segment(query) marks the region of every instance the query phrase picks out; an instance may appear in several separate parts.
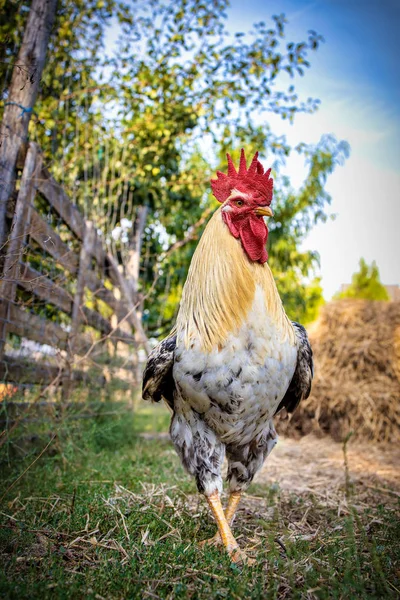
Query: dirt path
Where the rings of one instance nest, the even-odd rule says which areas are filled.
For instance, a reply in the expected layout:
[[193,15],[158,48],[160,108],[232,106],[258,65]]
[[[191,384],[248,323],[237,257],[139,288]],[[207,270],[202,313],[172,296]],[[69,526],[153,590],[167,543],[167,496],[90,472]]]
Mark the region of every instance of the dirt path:
[[[307,492],[312,492],[318,495],[331,493],[344,488],[346,479],[343,448],[342,444],[335,442],[329,438],[320,439],[310,435],[298,440],[281,437],[277,446],[268,458],[262,469],[256,477],[255,481],[259,483],[277,483],[281,489],[298,493]],[[358,488],[379,489],[400,497],[400,449],[396,447],[382,446],[375,442],[363,443],[349,441],[347,449],[347,460],[350,483],[355,484]]]
[[[346,472],[344,462],[343,444],[333,441],[330,437],[318,438],[312,434],[299,439],[291,439],[280,436],[278,444],[266,461],[262,469],[255,477],[255,483],[266,484],[277,484],[281,490],[300,494],[311,492],[321,497],[333,495],[344,490],[346,482]],[[350,440],[347,446],[347,459],[349,483],[355,485],[358,492],[377,491],[393,497],[400,497],[400,447],[383,446],[375,442],[358,442]],[[145,433],[141,436],[151,439],[157,437],[169,440],[169,433]]]

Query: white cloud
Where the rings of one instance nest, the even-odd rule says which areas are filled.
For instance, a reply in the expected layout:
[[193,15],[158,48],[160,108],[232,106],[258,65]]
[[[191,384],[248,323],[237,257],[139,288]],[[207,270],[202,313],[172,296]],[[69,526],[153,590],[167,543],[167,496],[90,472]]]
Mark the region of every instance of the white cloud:
[[357,270],[360,257],[364,257],[368,263],[376,261],[380,270],[381,278],[384,283],[400,283],[400,234],[399,230],[400,220],[400,175],[388,169],[377,168],[367,160],[350,158],[346,167],[337,171],[332,177],[327,187],[333,198],[332,210],[337,213],[337,218],[315,228],[304,243],[304,248],[316,249],[320,252],[322,281],[326,298],[330,298],[334,292],[338,290],[341,284],[350,282],[352,273]]

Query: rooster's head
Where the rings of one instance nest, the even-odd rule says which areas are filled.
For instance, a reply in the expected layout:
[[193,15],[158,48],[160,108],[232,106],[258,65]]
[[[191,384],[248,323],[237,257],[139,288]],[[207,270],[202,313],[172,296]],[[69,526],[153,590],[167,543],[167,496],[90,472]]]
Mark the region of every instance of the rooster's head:
[[223,218],[231,233],[236,238],[240,238],[242,245],[250,260],[264,263],[269,258],[265,247],[268,235],[268,229],[262,217],[274,215],[269,207],[273,194],[273,181],[270,176],[271,168],[264,172],[264,168],[258,160],[258,151],[254,156],[248,169],[244,152],[242,148],[238,172],[236,169],[229,154],[227,154],[228,166],[228,175],[217,170],[217,179],[211,181],[212,191],[217,200],[223,204],[222,211]]

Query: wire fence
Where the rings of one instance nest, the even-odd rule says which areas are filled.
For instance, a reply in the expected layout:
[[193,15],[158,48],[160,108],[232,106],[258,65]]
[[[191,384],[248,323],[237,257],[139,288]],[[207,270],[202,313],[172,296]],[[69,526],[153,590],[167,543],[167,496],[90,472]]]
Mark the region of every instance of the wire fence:
[[0,304],[1,400],[39,398],[36,388],[50,390],[54,399],[60,396],[66,402],[77,387],[89,387],[91,393],[97,390],[105,399],[112,389],[126,391],[135,387],[140,374],[139,355],[139,344],[132,332],[129,309],[123,299],[123,292],[119,286],[120,277],[91,221],[85,220],[44,166],[39,147],[30,142],[19,182],[16,204],[7,211],[10,230],[5,248]]
[[[45,124],[36,117],[35,103],[55,8],[55,1],[33,0],[27,21],[19,54],[11,58],[3,70],[0,143],[0,271],[0,421],[9,428],[22,419],[32,419],[32,406],[42,407],[59,402],[66,406],[73,400],[90,408],[90,401],[129,396],[137,387],[143,362],[149,347],[140,320],[142,301],[137,284],[138,268],[135,273],[136,281],[128,281],[120,267],[124,252],[120,231],[116,227],[122,216],[131,223],[140,218],[142,208],[133,201],[128,179],[120,172],[124,157],[119,147],[110,148],[109,135],[97,122],[95,108],[88,103],[84,82],[79,97],[69,92],[68,81]],[[130,258],[140,256],[140,243],[132,250]],[[41,24],[41,34],[35,34]]]

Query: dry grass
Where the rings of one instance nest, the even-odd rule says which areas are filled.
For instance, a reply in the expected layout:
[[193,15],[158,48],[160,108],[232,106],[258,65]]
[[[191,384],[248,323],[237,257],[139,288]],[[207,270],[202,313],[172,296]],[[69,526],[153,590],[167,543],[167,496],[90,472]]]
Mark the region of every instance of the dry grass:
[[[184,473],[167,435],[151,431],[150,424],[164,428],[169,415],[159,406],[151,408],[158,414],[149,414],[147,405],[141,415],[107,417],[96,421],[70,421],[58,434],[57,453],[40,455],[39,447],[26,461],[31,466],[10,490],[0,516],[0,558],[4,571],[0,581],[0,594],[10,598],[169,598],[278,598],[314,599],[337,598],[398,598],[399,580],[396,566],[400,553],[396,540],[399,533],[398,511],[400,487],[396,464],[400,452],[351,441],[345,445],[309,436],[299,441],[282,439],[240,505],[233,529],[240,545],[256,562],[252,568],[232,566],[224,553],[215,548],[199,549],[198,542],[213,535],[215,527],[203,498],[196,493],[192,478]],[[11,484],[26,467],[23,461],[6,475]],[[148,434],[132,435],[138,428]]]
[[[238,511],[235,527],[236,538],[249,557],[255,559],[256,567],[232,568],[222,551],[215,549],[203,551],[196,546],[199,541],[213,532],[214,526],[202,498],[197,494],[183,494],[176,486],[143,484],[141,491],[134,492],[116,483],[112,495],[100,499],[106,514],[99,522],[97,513],[87,512],[84,530],[62,531],[31,529],[32,542],[16,559],[15,578],[28,577],[32,569],[47,572],[44,586],[39,586],[45,596],[72,597],[86,595],[97,599],[130,597],[139,598],[243,598],[305,598],[309,600],[326,598],[331,590],[335,597],[342,598],[350,590],[350,598],[383,598],[396,597],[398,589],[391,580],[387,580],[381,565],[374,564],[376,545],[386,540],[381,528],[386,525],[388,512],[395,514],[395,504],[386,505],[384,514],[370,511],[372,495],[367,503],[354,496],[354,503],[346,497],[344,486],[336,496],[331,489],[325,497],[304,491],[300,494],[276,488],[274,494],[266,488],[258,487],[256,492],[245,496]],[[44,505],[52,511],[70,512],[71,506],[64,496],[54,495],[49,498],[31,497],[28,501]],[[353,560],[359,571],[359,576],[371,579],[363,589],[351,567]],[[114,590],[110,581],[116,574],[124,576]],[[19,499],[14,499],[19,518],[24,517],[24,506],[18,510]],[[367,575],[374,568],[381,587]],[[56,572],[61,557],[61,568],[59,576],[50,575],[52,570]],[[346,571],[349,582],[344,585]],[[48,572],[48,560],[53,566]],[[69,594],[68,587],[76,591]]]
[[318,320],[309,332],[315,359],[315,376],[311,396],[300,405],[290,421],[284,420],[278,425],[281,431],[302,435],[312,432],[330,434],[335,440],[343,440],[351,432],[359,439],[398,443],[400,435],[400,302],[371,302],[359,300],[342,300],[327,304]]

